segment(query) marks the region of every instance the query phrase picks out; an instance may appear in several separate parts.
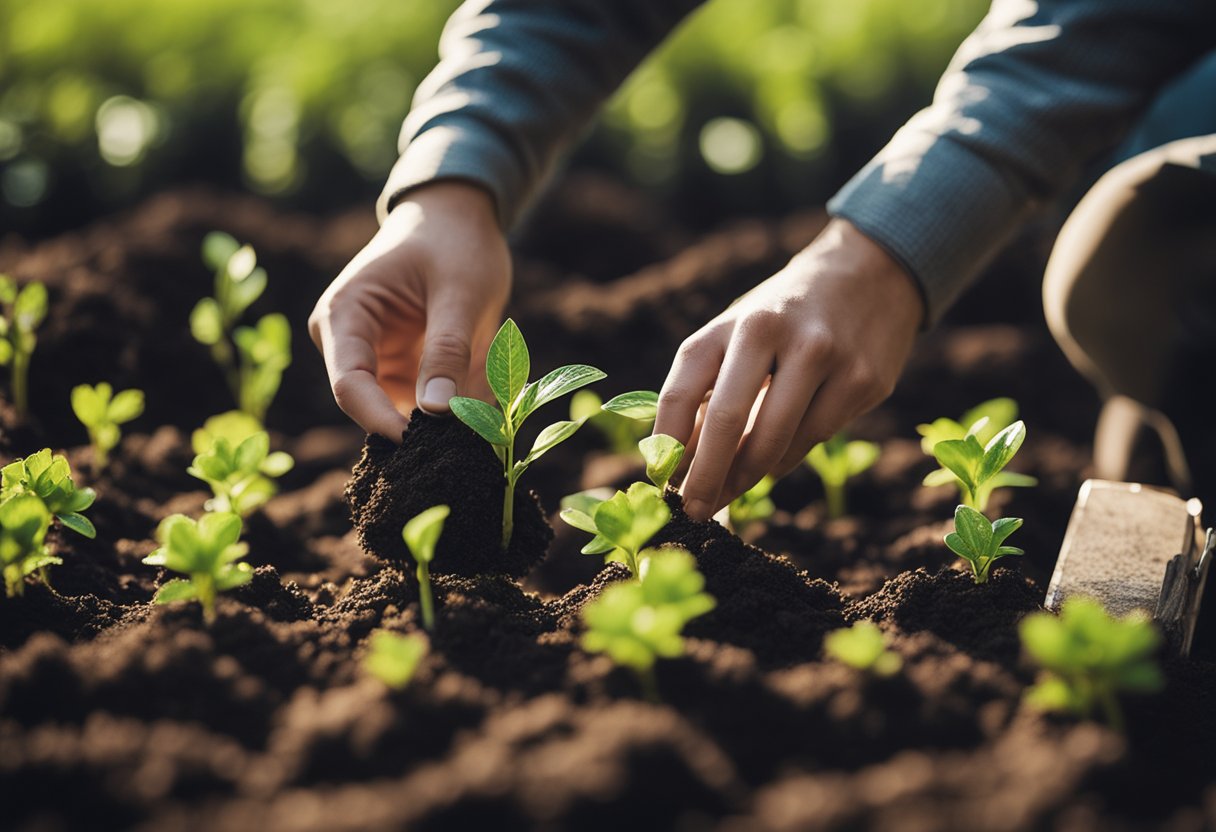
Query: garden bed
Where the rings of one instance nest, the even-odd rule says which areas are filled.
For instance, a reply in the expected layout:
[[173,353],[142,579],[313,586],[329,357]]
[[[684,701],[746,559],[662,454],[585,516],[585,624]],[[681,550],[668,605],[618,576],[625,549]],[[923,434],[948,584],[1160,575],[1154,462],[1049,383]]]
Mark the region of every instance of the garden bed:
[[[826,521],[817,479],[801,469],[775,487],[776,515],[740,540],[715,524],[693,523],[679,511],[661,536],[694,552],[718,608],[690,624],[687,656],[657,665],[661,704],[646,701],[633,675],[579,649],[580,607],[625,572],[577,552],[586,535],[555,522],[553,541],[527,494],[517,495],[525,521],[509,560],[493,575],[474,568],[501,505],[481,491],[498,462],[457,423],[425,419],[416,429],[468,453],[419,453],[391,467],[392,447],[364,437],[337,412],[303,325],[314,298],[375,229],[365,210],[324,220],[275,212],[262,201],[193,191],[165,195],[128,214],[28,249],[12,238],[0,244],[0,270],[48,284],[52,306],[34,357],[29,425],[0,412],[0,463],[47,445],[64,450],[97,493],[95,541],[55,533],[65,563],[53,571],[54,592],[32,584],[21,598],[0,600],[0,770],[6,829],[617,829],[622,828],[1002,830],[1200,829],[1216,822],[1216,665],[1202,637],[1194,660],[1168,665],[1165,693],[1128,702],[1128,734],[1037,714],[1019,703],[1035,672],[1021,659],[1016,623],[1039,606],[1087,459],[1096,398],[1060,357],[1038,319],[985,321],[984,286],[922,344],[895,395],[852,430],[882,445],[882,458],[851,487],[852,518]],[[512,314],[530,340],[535,368],[583,360],[608,372],[599,393],[658,387],[680,340],[812,238],[823,218],[812,213],[781,223],[743,221],[698,239],[613,182],[574,178],[553,196],[520,246]],[[197,605],[152,606],[160,569],[142,564],[158,521],[172,512],[199,513],[207,495],[188,474],[191,430],[232,403],[222,377],[185,325],[194,302],[211,288],[197,251],[204,233],[217,227],[255,245],[271,286],[253,312],[281,310],[294,322],[295,360],[267,420],[276,445],[296,457],[281,494],[245,523],[255,580],[219,600],[217,621],[205,627]],[[468,555],[457,575],[435,575],[437,622],[430,653],[409,688],[394,693],[359,670],[366,639],[374,629],[418,630],[417,586],[410,572],[365,553],[351,524],[343,490],[362,455],[354,499],[367,501],[369,465],[434,489],[457,487],[473,513],[482,504],[490,529],[449,528]],[[955,496],[918,485],[933,463],[921,452],[914,426],[999,394],[1018,398],[1031,433],[1018,461],[1041,485],[995,495],[996,510],[1028,519],[1018,539],[1027,557],[1002,561],[989,586],[973,585],[943,543]],[[607,452],[601,436],[587,426],[524,475],[550,522],[563,494],[638,478],[638,464]],[[147,390],[147,411],[126,433],[107,472],[92,478],[82,429],[67,404],[72,385],[103,380]],[[824,635],[863,617],[878,621],[905,664],[898,676],[878,681],[824,658]],[[1015,309],[1031,310],[1035,289],[1024,273],[1012,291]]]

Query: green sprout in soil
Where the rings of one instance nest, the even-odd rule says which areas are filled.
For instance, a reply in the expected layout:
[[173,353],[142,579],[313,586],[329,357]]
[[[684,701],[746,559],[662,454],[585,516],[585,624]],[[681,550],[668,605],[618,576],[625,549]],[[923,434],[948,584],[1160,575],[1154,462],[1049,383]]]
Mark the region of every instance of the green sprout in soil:
[[1023,444],[1026,434],[1024,422],[1017,421],[998,432],[986,444],[980,441],[976,431],[985,424],[982,420],[972,427],[963,439],[939,441],[933,447],[933,454],[947,475],[939,477],[940,472],[932,472],[924,481],[924,485],[941,485],[952,481],[957,484],[964,504],[982,512],[986,509],[989,498],[994,489],[1005,486],[1027,486],[1037,483],[1033,478],[1003,470]]
[[764,521],[771,517],[776,509],[770,495],[776,481],[772,476],[766,475],[750,489],[739,496],[729,504],[728,513],[731,526],[736,533],[740,533],[751,524]]
[[645,462],[647,478],[661,491],[665,491],[685,452],[685,446],[673,437],[665,434],[658,434],[641,439],[636,445]]
[[1005,540],[1023,524],[1022,518],[1002,518],[990,523],[985,516],[978,511],[965,505],[957,505],[954,521],[955,531],[948,533],[944,539],[948,547],[955,553],[969,562],[972,568],[975,584],[987,583],[993,564],[1001,558],[1012,555],[1019,556],[1024,554],[1023,550],[1016,547],[1003,545]]
[[230,236],[221,232],[211,232],[204,240],[202,252],[204,262],[215,271],[214,296],[201,299],[191,312],[190,327],[195,339],[210,348],[214,359],[224,373],[229,387],[240,409],[261,422],[279,389],[283,372],[291,364],[291,336],[289,323],[283,315],[276,313],[265,315],[253,326],[237,326],[241,316],[263,293],[267,284],[266,271],[258,266],[255,252],[250,245],[240,245]]
[[623,562],[635,577],[640,577],[640,559],[643,548],[670,520],[671,514],[660,490],[652,484],[638,482],[631,485],[627,491],[618,491],[608,499],[598,500],[588,492],[565,499],[560,516],[568,524],[595,536],[582,550],[582,554],[605,555],[605,561]]
[[886,638],[881,629],[872,621],[864,620],[856,622],[852,627],[835,630],[825,637],[824,646],[828,655],[843,664],[876,677],[889,677],[895,675],[902,666],[901,656],[887,648]]
[[206,482],[211,488],[214,496],[205,506],[209,511],[234,512],[244,518],[263,505],[277,493],[277,487],[273,480],[289,471],[295,465],[292,457],[284,452],[270,452],[269,435],[263,430],[250,430],[259,426],[255,419],[239,411],[234,411],[210,418],[202,429],[195,431],[192,441],[196,455],[187,473]]
[[429,564],[433,561],[436,545],[442,533],[444,523],[450,512],[448,505],[437,505],[425,510],[407,522],[403,528],[402,535],[405,542],[417,564],[416,576],[419,583],[420,606],[425,629],[434,630],[434,607],[429,568]]
[[412,679],[420,663],[430,650],[427,639],[419,634],[404,636],[385,630],[377,630],[370,636],[368,651],[363,660],[363,670],[390,688],[396,690],[403,690]]
[[110,383],[102,382],[94,386],[83,384],[72,389],[71,396],[71,405],[76,416],[88,431],[93,454],[94,470],[101,470],[108,464],[109,452],[118,445],[121,438],[120,426],[137,418],[143,413],[145,401],[143,391],[136,389],[128,389],[115,394]]
[[3,569],[6,594],[10,598],[22,594],[26,577],[37,573],[46,584],[46,571],[49,566],[62,563],[61,559],[51,554],[45,544],[45,538],[50,526],[51,515],[43,501],[33,494],[25,493],[6,498],[0,505],[0,565]]
[[657,393],[642,391],[631,395],[649,398],[650,407],[640,397],[631,401],[628,414],[605,407],[599,395],[589,390],[580,390],[572,397],[570,407],[570,420],[585,421],[604,435],[614,453],[631,455],[637,452],[639,441],[648,436],[655,417],[657,405]]
[[0,366],[10,366],[10,385],[13,404],[18,416],[25,417],[29,413],[28,381],[30,361],[37,341],[36,330],[46,316],[48,305],[48,295],[45,286],[38,282],[30,282],[20,289],[12,278],[6,275],[0,275]]
[[188,577],[172,579],[160,587],[154,599],[155,603],[166,604],[181,601],[198,600],[203,607],[204,619],[208,624],[214,621],[217,594],[248,583],[254,574],[250,565],[240,561],[248,551],[248,545],[239,541],[242,529],[241,517],[229,512],[210,512],[197,521],[180,514],[170,515],[159,524],[155,536],[161,546],[143,560],[145,564],[164,567]]
[[1159,632],[1146,615],[1134,612],[1122,618],[1111,617],[1097,600],[1077,596],[1065,600],[1058,617],[1049,613],[1037,613],[1024,618],[1019,629],[1025,651],[1044,669],[1039,681],[1027,692],[1026,702],[1039,710],[1070,713],[1087,720],[1099,713],[1114,730],[1123,730],[1124,720],[1118,697],[1122,693],[1153,693],[1163,689],[1164,679],[1154,657],[1162,641]]
[[0,469],[0,499],[6,500],[18,494],[30,494],[41,500],[49,512],[67,528],[89,539],[96,537],[96,530],[92,522],[81,513],[95,502],[96,495],[92,488],[77,488],[67,458],[62,455],[53,455],[49,448],[45,448],[27,457],[18,459]]
[[637,674],[646,696],[653,701],[659,700],[653,668],[657,658],[676,658],[684,653],[683,629],[687,622],[714,609],[715,599],[704,592],[704,577],[698,572],[693,556],[685,550],[672,548],[660,550],[648,549],[642,558],[640,580],[612,585],[583,609],[582,617],[587,629],[581,644],[587,651],[607,653],[616,664],[631,668]]
[[829,519],[838,519],[846,515],[846,485],[849,479],[865,471],[875,463],[880,454],[880,447],[873,443],[860,440],[849,441],[844,433],[838,433],[827,440],[813,447],[806,457],[806,462],[819,476],[823,483]]
[[[983,402],[970,410],[957,422],[947,418],[939,418],[932,423],[919,425],[917,429],[922,437],[921,445],[926,454],[934,456],[942,467],[927,474],[922,483],[928,487],[956,484],[964,503],[982,511],[986,509],[989,496],[998,487],[1029,487],[1038,484],[1034,477],[1014,472],[999,470],[989,476],[986,482],[978,484],[975,490],[968,487],[961,476],[938,455],[938,448],[944,443],[955,443],[949,447],[957,451],[961,443],[969,447],[969,456],[974,457],[975,445],[984,450],[994,442],[997,436],[1021,422],[1017,422],[1018,404],[1011,398],[998,398]],[[1024,426],[1019,432],[1024,437]],[[943,448],[946,453],[954,452]]]
[[561,421],[543,428],[526,457],[515,460],[515,444],[519,430],[526,418],[543,405],[584,386],[606,377],[602,371],[586,365],[567,365],[552,371],[537,381],[529,382],[530,362],[528,350],[522,334],[513,320],[507,318],[489,347],[486,372],[489,385],[498,403],[498,408],[475,398],[453,397],[449,404],[452,412],[492,446],[503,467],[505,482],[503,503],[501,548],[506,551],[512,538],[515,484],[522,473],[541,456],[574,434],[583,423],[578,420]]

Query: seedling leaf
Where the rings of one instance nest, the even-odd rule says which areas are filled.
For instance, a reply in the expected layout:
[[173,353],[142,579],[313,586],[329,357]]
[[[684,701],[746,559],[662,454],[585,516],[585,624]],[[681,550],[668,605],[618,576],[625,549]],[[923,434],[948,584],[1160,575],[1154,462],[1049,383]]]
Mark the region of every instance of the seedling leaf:
[[673,437],[665,434],[657,434],[640,440],[638,447],[646,464],[646,473],[651,482],[661,490],[665,489],[678,466],[685,452],[685,446]]
[[596,368],[586,365],[567,365],[552,371],[544,376],[538,381],[526,385],[513,421],[518,424],[538,408],[552,401],[587,385],[606,378],[606,374]]
[[490,405],[478,399],[463,397],[454,397],[449,400],[449,406],[453,414],[492,445],[505,446],[508,442],[502,412]]
[[448,505],[437,505],[425,510],[407,522],[403,529],[403,538],[415,560],[421,563],[433,562],[435,547],[442,533],[445,521],[451,512]]
[[658,394],[652,391],[631,391],[614,397],[602,405],[602,410],[640,421],[653,421],[657,416]]
[[530,361],[527,346],[518,327],[512,319],[507,318],[490,345],[487,357],[487,376],[490,386],[504,413],[510,414],[515,401],[527,383],[530,370]]
[[404,636],[385,630],[379,630],[370,635],[368,652],[363,661],[363,667],[366,672],[394,690],[404,689],[410,682],[422,660],[429,651],[429,644],[425,637],[416,634]]

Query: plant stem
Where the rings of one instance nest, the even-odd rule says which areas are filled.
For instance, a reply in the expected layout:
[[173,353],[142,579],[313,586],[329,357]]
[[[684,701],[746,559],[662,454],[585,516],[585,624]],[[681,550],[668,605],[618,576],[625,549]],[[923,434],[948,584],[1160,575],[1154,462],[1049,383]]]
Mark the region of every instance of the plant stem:
[[838,519],[844,517],[846,512],[845,489],[844,485],[833,483],[831,484],[825,483],[825,495],[829,519]]
[[6,594],[7,597],[11,598],[22,594],[23,584],[19,566],[15,564],[4,567],[4,575]]
[[216,620],[216,591],[214,581],[210,575],[199,573],[190,576],[197,589],[200,602],[203,608],[204,623],[209,626]]
[[428,565],[424,562],[418,564],[416,575],[419,582],[419,590],[420,604],[424,627],[428,631],[432,631],[434,627],[434,620],[433,597],[430,581]]
[[28,388],[28,375],[30,356],[25,350],[19,348],[14,351],[12,362],[12,394],[17,415],[23,418],[27,416],[29,411]]
[[653,666],[644,669],[638,668],[637,673],[643,696],[647,701],[659,705],[662,701],[658,691],[657,680],[654,671]]
[[[504,553],[508,550],[513,532],[513,511],[515,482],[514,467],[514,436],[512,432],[509,440],[506,452],[504,456],[505,478],[502,524],[502,535],[501,548]],[[512,430],[509,425],[508,431]]]
[[1117,732],[1125,733],[1125,725],[1121,708],[1114,693],[1108,688],[1104,687],[1095,692],[1108,726]]

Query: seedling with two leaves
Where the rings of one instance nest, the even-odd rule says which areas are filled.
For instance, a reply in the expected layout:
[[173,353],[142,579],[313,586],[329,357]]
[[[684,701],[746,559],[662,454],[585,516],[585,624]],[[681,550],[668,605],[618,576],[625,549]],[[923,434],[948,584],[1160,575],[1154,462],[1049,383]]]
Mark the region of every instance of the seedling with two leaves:
[[583,492],[565,497],[560,517],[568,524],[595,536],[581,551],[585,554],[605,556],[605,561],[623,562],[635,577],[640,576],[640,558],[645,545],[669,522],[671,514],[662,493],[655,485],[638,482],[631,485],[627,491],[618,491],[608,499],[601,499],[592,492]]
[[244,518],[263,505],[278,492],[274,479],[288,472],[295,462],[287,452],[270,452],[269,436],[253,418],[240,411],[231,411],[208,419],[203,428],[194,432],[192,441],[196,456],[187,472],[211,486],[214,497],[204,505],[210,511],[233,512]]
[[0,469],[0,499],[5,501],[22,494],[33,495],[43,503],[49,513],[67,528],[89,539],[96,537],[96,530],[92,522],[82,514],[94,503],[96,495],[92,488],[77,488],[67,458],[61,455],[53,455],[49,447],[27,457],[18,459]]
[[416,575],[419,585],[420,608],[425,629],[429,631],[434,629],[434,606],[429,567],[434,558],[436,545],[442,533],[444,523],[450,512],[449,505],[438,505],[425,510],[407,522],[404,526],[402,532],[403,539],[417,564]]
[[731,527],[740,535],[748,525],[766,520],[772,516],[775,510],[775,506],[770,496],[776,481],[772,476],[766,475],[751,488],[732,501],[728,507],[728,514]]
[[[953,484],[957,486],[964,504],[985,511],[991,493],[999,487],[1029,487],[1037,484],[1037,479],[1028,475],[1002,470],[1025,439],[1024,423],[1016,420],[1018,409],[1016,402],[1008,398],[999,398],[984,402],[964,414],[960,422],[941,417],[932,423],[919,425],[917,429],[922,436],[922,449],[937,460],[942,467],[926,475],[922,485],[933,487]],[[1003,453],[1012,441],[1015,445],[996,471],[979,471],[976,461],[997,443],[998,436],[1006,436],[999,445]],[[961,458],[966,477],[957,470]],[[985,477],[982,482],[975,479],[981,475]]]
[[1027,616],[1020,624],[1019,630],[1024,650],[1044,669],[1039,680],[1027,693],[1026,702],[1039,710],[1069,713],[1088,720],[1099,714],[1115,730],[1123,730],[1124,720],[1119,698],[1120,693],[1152,693],[1163,689],[1164,680],[1155,658],[1162,641],[1159,631],[1145,614],[1133,613],[1121,618],[1111,617],[1097,600],[1074,595],[1063,602],[1059,616],[1044,612]]
[[214,296],[201,299],[191,312],[190,327],[195,339],[210,348],[214,359],[222,370],[239,408],[261,422],[280,387],[282,375],[291,362],[291,336],[289,323],[283,315],[276,313],[265,314],[254,326],[237,326],[241,316],[263,293],[267,284],[266,271],[258,266],[255,252],[251,246],[238,244],[232,237],[221,232],[212,232],[203,240],[202,259],[215,273]]
[[28,382],[30,361],[37,341],[36,329],[46,317],[48,306],[48,295],[45,286],[38,282],[31,282],[20,288],[12,278],[6,275],[0,275],[0,366],[10,366],[10,388],[14,407],[18,416],[25,417],[29,411]]
[[217,594],[250,582],[254,573],[250,565],[240,561],[248,551],[248,545],[239,541],[243,523],[238,515],[228,512],[211,512],[196,520],[177,513],[167,517],[158,526],[155,536],[161,546],[143,560],[145,564],[164,567],[187,577],[169,580],[156,592],[154,603],[166,604],[178,601],[198,600],[203,607],[204,619],[208,624],[214,621]]
[[386,630],[378,630],[373,632],[369,640],[368,651],[363,660],[363,667],[366,672],[393,690],[402,690],[409,684],[422,660],[429,651],[429,644],[426,638],[420,634],[402,635]]
[[102,382],[94,386],[83,384],[72,389],[71,404],[76,417],[87,428],[93,453],[94,470],[100,471],[108,464],[109,452],[118,445],[121,438],[120,426],[137,418],[144,412],[144,392],[135,388],[114,393],[110,383]]
[[6,594],[10,598],[22,594],[26,577],[37,574],[45,584],[48,566],[62,564],[61,559],[51,554],[44,541],[50,526],[51,515],[43,501],[32,493],[22,493],[5,499],[0,505],[0,567],[2,567]]
[[616,664],[634,669],[649,700],[658,701],[658,695],[653,668],[658,658],[673,658],[684,654],[684,643],[681,633],[688,622],[712,610],[717,602],[704,591],[704,577],[697,571],[694,557],[684,549],[648,549],[642,554],[639,580],[611,585],[597,599],[584,606],[582,617],[587,629],[581,643],[587,651],[606,653]]
[[887,648],[886,638],[881,629],[872,621],[862,620],[849,627],[833,631],[825,637],[824,646],[828,655],[843,664],[876,677],[889,677],[895,675],[902,666],[901,656]]
[[1023,524],[1022,518],[1001,518],[990,523],[985,516],[978,511],[965,505],[957,505],[954,520],[955,530],[944,537],[947,547],[970,563],[975,583],[984,583],[988,581],[993,564],[1002,557],[1023,555],[1025,551],[1016,547],[1004,545],[1005,540]]
[[806,462],[819,476],[823,483],[829,519],[838,519],[846,515],[846,485],[849,479],[865,471],[875,463],[880,454],[879,445],[861,440],[849,440],[844,433],[838,433],[829,439],[812,447],[806,458]]

